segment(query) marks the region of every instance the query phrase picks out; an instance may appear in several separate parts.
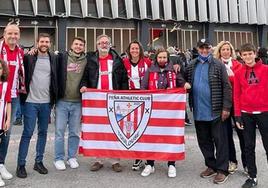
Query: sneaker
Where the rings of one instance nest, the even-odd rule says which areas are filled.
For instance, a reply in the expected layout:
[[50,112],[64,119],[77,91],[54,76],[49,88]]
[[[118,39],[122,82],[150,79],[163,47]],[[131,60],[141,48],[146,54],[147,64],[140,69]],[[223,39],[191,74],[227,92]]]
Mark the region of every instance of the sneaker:
[[5,183],[2,179],[0,175],[0,187],[6,186],[5,185]]
[[248,178],[242,186],[242,188],[251,188],[257,186],[258,182],[257,183],[257,178]]
[[244,169],[243,173],[246,175],[248,175],[248,168],[246,167],[244,167]]
[[217,173],[212,169],[208,167],[206,170],[200,173],[200,177],[204,178],[208,178],[216,175]]
[[99,162],[95,162],[92,166],[91,164],[90,171],[96,171],[100,170],[103,166],[104,165]]
[[9,180],[13,178],[13,175],[7,171],[7,170],[3,164],[0,164],[0,172],[2,179],[7,180]]
[[185,126],[191,126],[192,124],[193,123],[189,120],[187,121],[186,119],[185,124]]
[[228,178],[228,174],[226,175],[223,173],[217,173],[217,174],[214,179],[214,183],[217,184],[223,184]]
[[34,167],[33,169],[39,173],[42,174],[47,174],[48,172],[47,168],[43,165],[43,162],[35,162]]
[[112,165],[112,167],[113,171],[117,172],[121,172],[122,170],[122,166],[118,163],[116,163]]
[[55,168],[56,166],[56,169],[61,171],[66,170],[66,168],[65,164],[63,160],[58,160],[54,162]]
[[172,178],[176,177],[176,170],[175,166],[171,165],[169,165],[168,170],[168,177]]
[[133,165],[132,168],[133,171],[137,171],[144,167],[144,165],[142,161],[143,160],[136,160]]
[[26,178],[27,177],[27,173],[24,165],[20,166],[18,166],[16,170],[16,173],[17,177],[22,178]]
[[233,174],[237,171],[238,167],[237,163],[231,162],[229,162],[229,166],[228,170],[230,174]]
[[79,163],[78,163],[76,158],[70,158],[67,162],[67,164],[71,167],[69,168],[75,169],[79,167]]
[[20,119],[16,119],[13,123],[13,125],[20,125],[18,126],[22,125],[22,120]]
[[155,172],[155,169],[153,165],[153,167],[150,165],[146,165],[144,170],[142,171],[141,176],[145,177],[150,175],[150,174]]

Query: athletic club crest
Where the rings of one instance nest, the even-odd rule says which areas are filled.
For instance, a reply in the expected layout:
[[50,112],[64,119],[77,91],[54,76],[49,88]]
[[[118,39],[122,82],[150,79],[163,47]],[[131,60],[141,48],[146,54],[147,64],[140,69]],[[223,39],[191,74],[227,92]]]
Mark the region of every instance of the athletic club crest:
[[131,148],[138,140],[142,135],[146,128],[151,114],[152,99],[152,95],[145,95],[147,94],[137,96],[137,95],[112,94],[111,94],[108,94],[108,115],[111,127],[119,140],[127,149]]

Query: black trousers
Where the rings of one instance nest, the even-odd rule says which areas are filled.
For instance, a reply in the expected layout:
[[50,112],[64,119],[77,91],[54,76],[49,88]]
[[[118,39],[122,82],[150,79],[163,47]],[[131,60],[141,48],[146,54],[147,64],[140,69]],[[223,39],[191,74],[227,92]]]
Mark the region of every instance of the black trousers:
[[242,164],[244,168],[247,167],[246,162],[245,146],[245,141],[243,133],[243,130],[237,128],[237,126],[235,126],[235,129],[237,133],[239,139],[239,143],[240,147],[241,155]]
[[228,145],[227,130],[226,125],[222,123],[221,118],[218,118],[212,121],[195,121],[195,125],[196,129],[198,143],[201,151],[204,157],[206,166],[209,167],[218,172],[221,172],[225,174],[228,174],[229,157],[228,153]]
[[227,130],[228,143],[229,151],[229,161],[233,162],[237,164],[236,151],[234,142],[233,137],[233,129],[232,120],[232,116],[229,116],[223,123]]
[[263,112],[265,113],[258,114],[254,114],[242,113],[242,120],[244,124],[244,131],[243,131],[245,142],[245,146],[246,162],[248,169],[249,176],[252,178],[256,178],[257,174],[256,160],[255,156],[256,136],[256,126],[257,124],[261,135],[261,137],[268,161],[268,112]]
[[[147,160],[147,165],[149,165],[153,167],[154,165],[155,160]],[[175,161],[168,161],[168,166],[172,165],[175,166]]]

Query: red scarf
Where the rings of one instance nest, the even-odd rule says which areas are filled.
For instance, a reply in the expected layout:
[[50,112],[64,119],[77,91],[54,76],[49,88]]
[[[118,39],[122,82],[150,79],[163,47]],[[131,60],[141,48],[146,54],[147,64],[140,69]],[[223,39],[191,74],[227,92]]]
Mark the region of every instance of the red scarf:
[[[151,62],[150,60],[146,58],[142,58],[142,60],[141,58],[136,66],[138,66],[139,81],[141,84],[141,81],[143,78],[147,69],[151,66]],[[126,58],[123,61],[125,68],[126,68],[129,80],[129,89],[141,89],[136,87],[133,81],[132,68],[134,68],[135,67],[131,64],[130,59]]]
[[[148,88],[149,90],[153,90],[158,89],[159,72],[150,72],[149,77],[149,83]],[[168,84],[168,88],[175,88],[176,86],[176,75],[174,71],[168,71],[166,75],[167,77]]]
[[103,58],[99,58],[99,67],[100,72],[99,77],[99,83],[98,89],[105,89],[109,90],[113,89],[112,86],[112,78],[111,73],[112,75],[112,62],[113,64],[112,56],[110,53],[107,57]]
[[25,81],[24,74],[25,76],[23,64],[23,59],[24,53],[23,55],[23,50],[17,45],[14,52],[16,52],[16,57],[11,57],[8,47],[4,42],[3,40],[1,43],[0,41],[0,57],[7,63],[9,70],[9,72],[8,81],[11,87],[11,94],[12,98],[16,98],[18,94],[18,90],[19,88],[21,93],[25,92]]

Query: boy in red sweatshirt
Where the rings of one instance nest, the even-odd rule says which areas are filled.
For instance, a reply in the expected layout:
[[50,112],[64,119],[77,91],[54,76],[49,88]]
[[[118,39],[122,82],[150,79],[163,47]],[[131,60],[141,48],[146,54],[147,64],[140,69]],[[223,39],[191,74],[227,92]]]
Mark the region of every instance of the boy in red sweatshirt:
[[241,48],[241,57],[245,63],[240,69],[236,72],[234,80],[234,105],[235,113],[236,125],[239,129],[243,129],[244,136],[245,142],[245,151],[246,159],[248,170],[249,177],[243,185],[242,188],[249,188],[257,186],[257,169],[255,159],[256,128],[257,124],[259,128],[266,154],[268,153],[268,87],[268,66],[261,63],[261,61],[255,61],[256,55],[256,48],[251,44],[244,44]]

